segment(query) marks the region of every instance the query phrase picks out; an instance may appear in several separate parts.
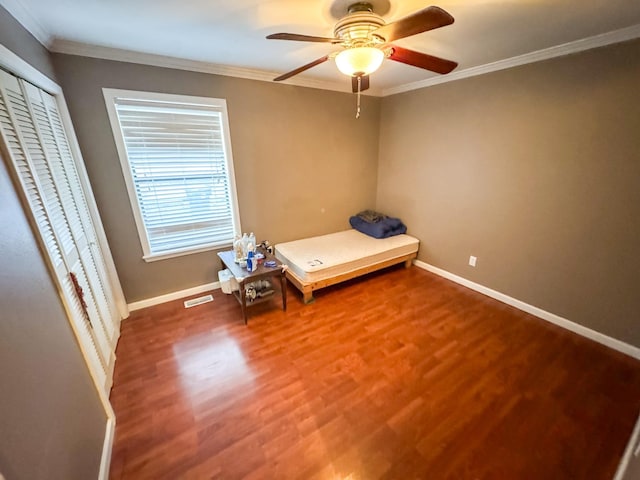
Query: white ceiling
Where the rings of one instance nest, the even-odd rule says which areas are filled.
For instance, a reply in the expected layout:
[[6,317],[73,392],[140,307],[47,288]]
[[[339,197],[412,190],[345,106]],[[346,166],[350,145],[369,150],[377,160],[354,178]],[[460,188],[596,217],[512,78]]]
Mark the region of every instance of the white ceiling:
[[[54,51],[115,58],[122,54],[115,49],[165,56],[204,63],[183,63],[187,65],[211,65],[212,71],[266,79],[294,69],[339,48],[331,45],[264,39],[269,33],[284,32],[333,37],[333,25],[349,4],[358,0],[0,0],[0,4],[8,10],[43,43]],[[456,61],[460,64],[449,77],[455,78],[640,36],[640,0],[432,0],[369,0],[389,23],[432,4],[440,6],[455,17],[455,24],[397,41],[398,45]],[[439,75],[392,61],[385,61],[380,70],[371,76],[372,93],[387,94],[442,81]],[[327,62],[290,79],[290,83],[307,84],[350,91],[350,80],[338,72],[333,62]],[[162,63],[160,58],[147,56],[151,63]],[[86,46],[107,47],[94,49]]]

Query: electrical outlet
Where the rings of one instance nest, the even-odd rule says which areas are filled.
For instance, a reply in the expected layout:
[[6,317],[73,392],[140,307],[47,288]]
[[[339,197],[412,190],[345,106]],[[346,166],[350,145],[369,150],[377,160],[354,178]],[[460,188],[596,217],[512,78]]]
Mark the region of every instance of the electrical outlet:
[[477,266],[476,265],[477,258],[474,256],[470,256],[469,259],[469,265],[473,267]]

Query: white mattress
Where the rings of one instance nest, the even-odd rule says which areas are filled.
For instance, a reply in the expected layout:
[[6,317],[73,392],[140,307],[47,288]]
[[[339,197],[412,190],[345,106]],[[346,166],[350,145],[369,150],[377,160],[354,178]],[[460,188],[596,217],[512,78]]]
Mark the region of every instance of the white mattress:
[[398,235],[383,239],[376,239],[353,229],[345,231],[275,245],[276,257],[290,268],[295,275],[306,283],[315,282],[353,271],[377,263],[417,252],[419,244],[419,240],[406,234]]

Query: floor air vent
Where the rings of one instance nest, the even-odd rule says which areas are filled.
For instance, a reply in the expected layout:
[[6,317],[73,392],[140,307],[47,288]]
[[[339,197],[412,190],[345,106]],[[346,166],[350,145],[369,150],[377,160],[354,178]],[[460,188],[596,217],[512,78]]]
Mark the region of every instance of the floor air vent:
[[212,295],[211,294],[203,296],[185,301],[184,300],[184,304],[185,308],[189,308],[205,303],[211,302],[214,300]]

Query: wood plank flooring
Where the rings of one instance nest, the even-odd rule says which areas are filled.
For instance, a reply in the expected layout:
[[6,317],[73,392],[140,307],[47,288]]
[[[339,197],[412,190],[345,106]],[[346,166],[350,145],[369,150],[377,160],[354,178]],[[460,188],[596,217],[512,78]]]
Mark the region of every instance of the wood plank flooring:
[[288,310],[261,308],[249,309],[249,326],[244,326],[238,303],[230,296],[214,290],[214,302],[184,310],[181,300],[135,312],[122,324],[111,400],[118,419],[111,468],[111,479],[537,479],[612,479],[640,409],[640,362],[415,267],[391,269],[317,292],[315,304],[303,306],[299,292],[290,288]]

